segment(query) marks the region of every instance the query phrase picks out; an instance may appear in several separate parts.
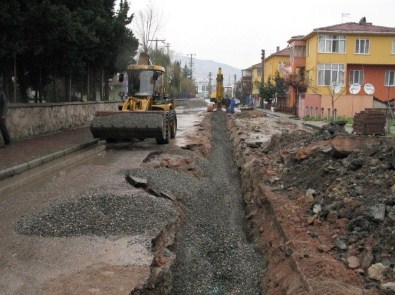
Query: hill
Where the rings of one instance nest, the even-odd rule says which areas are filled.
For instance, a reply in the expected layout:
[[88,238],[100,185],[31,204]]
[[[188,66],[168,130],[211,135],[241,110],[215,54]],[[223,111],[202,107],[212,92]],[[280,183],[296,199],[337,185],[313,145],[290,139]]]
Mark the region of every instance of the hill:
[[[215,78],[219,67],[221,67],[224,78],[224,85],[233,84],[235,79],[234,77],[236,74],[236,81],[241,80],[241,69],[236,68],[229,65],[218,62],[211,60],[205,60],[193,58],[193,77],[198,84],[208,82],[209,78],[209,73],[211,72],[212,81],[215,83]],[[173,60],[180,60],[183,68],[186,63],[189,68],[190,66],[190,57],[178,55],[179,56],[175,56]]]

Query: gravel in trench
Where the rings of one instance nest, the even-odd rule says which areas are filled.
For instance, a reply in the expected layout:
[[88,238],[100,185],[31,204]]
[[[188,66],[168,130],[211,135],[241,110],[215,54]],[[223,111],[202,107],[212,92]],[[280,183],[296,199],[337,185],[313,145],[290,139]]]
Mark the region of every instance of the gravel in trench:
[[244,228],[244,218],[242,197],[239,174],[232,158],[232,147],[226,129],[226,112],[221,112],[212,113],[211,123],[212,127],[212,152],[209,157],[204,177],[199,182],[179,183],[189,188],[189,193],[184,195],[182,201],[185,212],[185,224],[180,235],[181,241],[177,254],[177,260],[172,269],[174,278],[172,294],[262,294],[261,284],[264,273],[263,258],[246,239]]

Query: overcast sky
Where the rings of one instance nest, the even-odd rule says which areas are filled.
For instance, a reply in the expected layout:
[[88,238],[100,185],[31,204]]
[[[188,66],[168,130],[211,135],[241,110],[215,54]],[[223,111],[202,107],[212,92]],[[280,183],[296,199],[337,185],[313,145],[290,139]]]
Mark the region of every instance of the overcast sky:
[[285,48],[289,39],[296,35],[306,35],[316,28],[338,24],[344,22],[358,22],[362,17],[366,17],[367,21],[379,26],[395,27],[395,0],[324,0],[274,0],[270,1],[258,0],[128,0],[132,12],[136,12],[146,9],[148,2],[162,15],[162,23],[163,29],[158,33],[157,38],[166,40],[170,45],[170,50],[185,55],[194,54],[193,58],[212,60],[230,65],[240,69],[245,69],[252,65],[260,62],[261,49],[266,50],[266,57],[275,52],[277,45],[281,49]]

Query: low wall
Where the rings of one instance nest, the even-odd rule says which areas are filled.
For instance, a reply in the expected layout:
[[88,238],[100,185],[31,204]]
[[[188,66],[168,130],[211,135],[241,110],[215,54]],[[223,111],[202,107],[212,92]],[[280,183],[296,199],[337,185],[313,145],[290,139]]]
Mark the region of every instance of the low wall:
[[[299,100],[299,105],[298,113],[301,118],[307,116],[318,117],[322,117],[332,116],[332,97],[329,95],[306,94],[304,99]],[[374,105],[374,101],[373,96],[365,95],[357,96],[359,95],[342,95],[342,96],[334,98],[334,106],[337,111],[337,116],[340,117],[350,118],[354,117],[355,113],[361,112],[367,108],[372,108]]]
[[33,104],[10,104],[9,107],[7,117],[7,126],[12,139],[17,139],[33,137],[38,135],[55,132],[65,129],[88,126],[92,120],[96,111],[107,110],[117,110],[118,102],[110,101],[112,102],[91,102],[55,103]]

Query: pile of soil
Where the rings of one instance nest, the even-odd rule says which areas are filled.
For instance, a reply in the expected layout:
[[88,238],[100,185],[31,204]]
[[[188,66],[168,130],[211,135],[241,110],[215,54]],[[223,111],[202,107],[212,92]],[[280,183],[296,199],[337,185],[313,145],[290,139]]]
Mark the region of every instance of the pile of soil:
[[[253,112],[244,112],[238,116],[232,117],[229,129],[234,142],[235,154],[242,173],[244,196],[250,221],[250,235],[260,240],[265,251],[269,252],[269,266],[268,293],[276,294],[276,290],[283,289],[290,290],[292,283],[269,278],[271,271],[275,273],[274,267],[284,266],[280,261],[292,260],[300,276],[299,281],[294,287],[312,294],[377,294],[381,292],[394,295],[395,274],[395,140],[389,137],[361,136],[349,134],[345,131],[343,122],[328,124],[316,132],[303,130],[296,123],[292,125],[284,121]],[[273,227],[269,230],[268,219],[276,225],[279,236],[273,238]],[[263,134],[271,134],[271,139],[265,142],[261,140]]]

